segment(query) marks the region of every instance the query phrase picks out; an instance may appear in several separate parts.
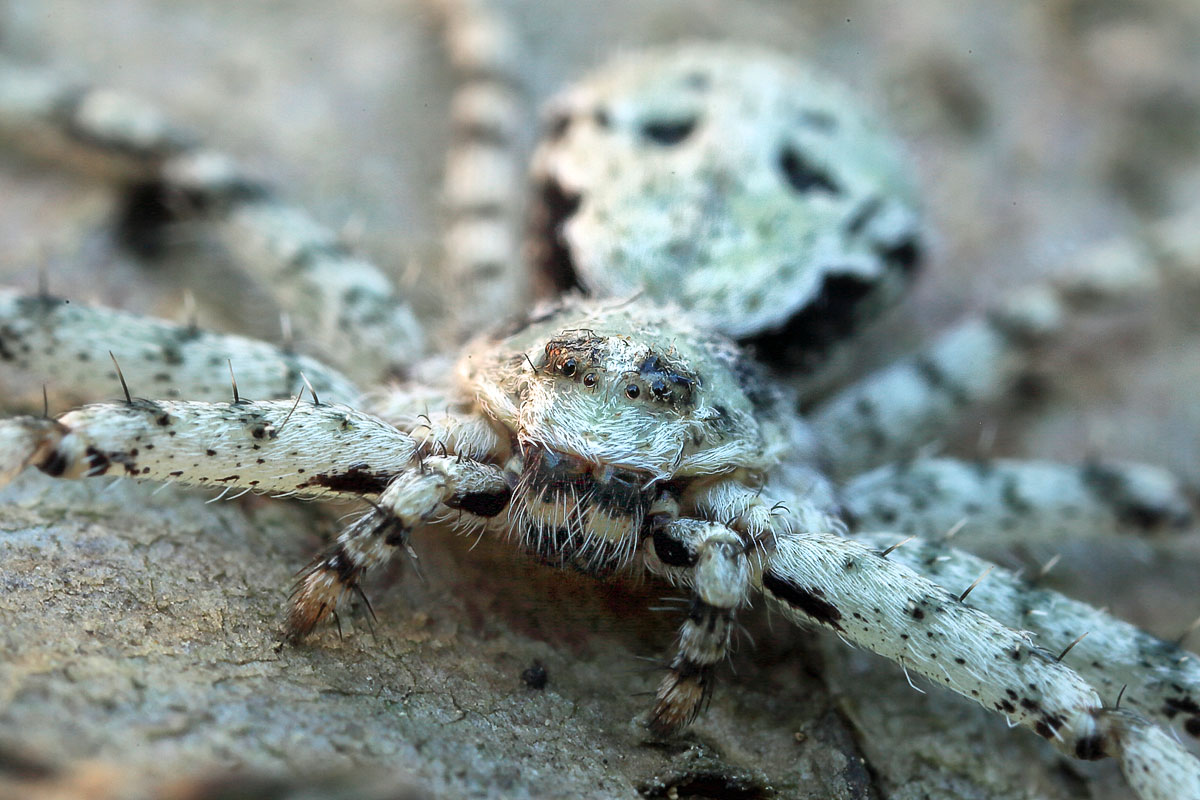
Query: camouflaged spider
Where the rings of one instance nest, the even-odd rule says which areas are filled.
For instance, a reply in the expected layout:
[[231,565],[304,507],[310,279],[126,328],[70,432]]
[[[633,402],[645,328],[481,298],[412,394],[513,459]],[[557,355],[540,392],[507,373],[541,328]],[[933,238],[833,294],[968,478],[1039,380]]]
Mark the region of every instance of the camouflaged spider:
[[[623,64],[569,96],[538,159],[543,259],[553,279],[601,294],[644,290],[638,299],[570,300],[543,307],[508,332],[478,341],[459,362],[455,385],[399,389],[354,411],[358,389],[331,368],[260,343],[90,309],[66,308],[43,296],[4,298],[3,358],[19,367],[53,371],[61,357],[81,388],[109,381],[106,350],[138,346],[143,357],[121,361],[132,386],[165,385],[173,398],[88,406],[53,420],[18,418],[0,425],[0,475],[32,465],[61,478],[111,474],[307,497],[366,498],[373,504],[304,575],[289,613],[289,631],[301,637],[329,614],[366,571],[404,548],[414,527],[440,522],[513,536],[544,561],[601,575],[641,566],[689,589],[693,602],[649,722],[657,733],[670,734],[693,719],[711,690],[713,668],[726,654],[735,613],[758,591],[791,620],[828,629],[1026,725],[1075,758],[1115,757],[1143,797],[1195,796],[1198,767],[1163,731],[1139,715],[1187,708],[1198,682],[1194,660],[1091,609],[1054,596],[1051,621],[1035,625],[1022,611],[1029,590],[1014,576],[996,572],[975,589],[983,564],[960,552],[932,544],[897,547],[897,537],[868,532],[893,527],[935,531],[960,505],[984,525],[1019,514],[1034,522],[1119,527],[1132,517],[1169,525],[1188,510],[1168,477],[1140,466],[1096,465],[1087,470],[1005,461],[982,470],[946,459],[926,459],[894,469],[888,462],[930,438],[954,408],[995,392],[1031,348],[1052,334],[1080,291],[1098,289],[1089,276],[1015,300],[949,334],[925,353],[831,396],[806,422],[794,413],[794,394],[714,327],[802,364],[842,337],[858,315],[890,300],[908,279],[918,248],[907,188],[884,139],[873,140],[842,94],[821,95],[780,60],[751,51],[686,48]],[[351,361],[402,362],[421,349],[414,319],[373,269],[228,161],[189,142],[113,94],[75,91],[38,76],[15,75],[3,95],[17,124],[52,134],[137,181],[139,201],[163,207],[165,217],[204,219],[251,263],[279,270],[273,283]],[[793,222],[750,227],[737,211],[771,212],[788,198],[831,217],[848,236],[821,240],[787,272],[786,303],[757,301],[764,318],[746,322],[750,305],[740,274],[719,293],[704,279],[677,296],[673,278],[662,283],[687,314],[666,306],[658,285],[620,272],[630,266],[663,278],[647,254],[652,231],[627,238],[595,230],[610,215],[594,209],[602,190],[623,188],[612,165],[639,158],[629,144],[637,135],[695,161],[665,188],[645,169],[629,181],[653,203],[694,186],[709,202],[700,224],[730,223],[735,238],[751,229],[795,252]],[[505,216],[476,190],[494,185],[486,169],[463,169],[479,186],[450,185],[447,194],[465,205],[451,230],[450,263],[485,293],[487,276],[511,277],[494,259]],[[815,140],[849,134],[861,150],[791,143],[723,174],[703,136],[730,119],[770,132],[786,111],[810,126]],[[508,107],[493,70],[463,87],[461,165],[499,157]],[[722,266],[709,237],[682,241],[672,219],[665,249],[693,275]],[[241,393],[252,398],[288,398],[303,372],[314,402],[262,399],[223,402],[211,369],[235,361]],[[1105,633],[1077,645],[1078,668],[1053,655],[1080,626]],[[757,169],[775,178],[760,206],[740,205]],[[637,221],[658,225],[653,207],[637,211],[636,194],[614,201]],[[1137,687],[1120,711],[1099,699],[1124,683]],[[788,102],[737,105],[766,84]],[[575,171],[598,162],[608,168],[593,185]],[[596,157],[605,137],[619,150],[610,163]],[[664,117],[645,119],[664,96],[673,105]],[[432,399],[448,412],[431,420],[424,412]],[[916,502],[939,493],[937,515]],[[603,250],[614,243],[638,247],[633,255]],[[1138,665],[1154,652],[1155,675]]]

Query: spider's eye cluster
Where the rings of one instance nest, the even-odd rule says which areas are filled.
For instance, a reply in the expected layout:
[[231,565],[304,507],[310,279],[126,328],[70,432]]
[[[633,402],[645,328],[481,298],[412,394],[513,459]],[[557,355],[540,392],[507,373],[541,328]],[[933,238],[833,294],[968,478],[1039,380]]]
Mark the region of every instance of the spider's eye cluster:
[[590,389],[595,387],[599,381],[597,370],[589,359],[565,348],[553,348],[547,347],[545,371],[552,375],[559,376],[581,383],[586,387]]
[[668,363],[657,355],[652,354],[643,361],[636,374],[629,376],[623,391],[625,396],[631,400],[644,399],[678,408],[686,407],[692,405],[694,392],[700,383],[697,378],[681,369]]

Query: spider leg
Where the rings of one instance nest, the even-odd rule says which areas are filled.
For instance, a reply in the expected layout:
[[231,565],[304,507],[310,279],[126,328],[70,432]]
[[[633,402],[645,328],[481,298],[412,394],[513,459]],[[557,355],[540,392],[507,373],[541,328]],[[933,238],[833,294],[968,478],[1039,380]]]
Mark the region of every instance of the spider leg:
[[305,321],[308,335],[347,367],[367,377],[408,366],[424,354],[424,339],[412,310],[395,293],[385,273],[352,252],[337,236],[300,210],[281,201],[270,187],[247,173],[229,157],[203,147],[133,97],[108,90],[83,88],[62,82],[43,72],[6,67],[0,77],[0,133],[33,153],[51,157],[56,163],[85,164],[91,171],[116,183],[143,212],[137,218],[152,227],[138,235],[153,242],[164,225],[182,222],[204,222],[216,240],[297,318]]
[[1054,654],[1032,643],[1030,637],[965,604],[930,579],[862,543],[839,536],[832,521],[825,527],[780,527],[768,549],[765,566],[754,582],[767,599],[795,623],[821,627],[887,658],[1040,734],[1067,756],[1090,760],[1111,756],[1117,759],[1128,780],[1142,798],[1200,797],[1200,762],[1152,723],[1129,711],[1107,707],[1091,684]]
[[528,145],[525,124],[530,115],[520,69],[521,46],[509,21],[485,0],[429,0],[442,21],[444,47],[460,82],[451,102],[451,139],[447,154],[442,193],[447,226],[443,236],[443,269],[446,290],[455,301],[447,304],[453,315],[453,337],[463,339],[516,315],[529,305],[530,280],[521,255],[521,233],[524,222],[524,158]]
[[294,640],[304,637],[323,619],[333,612],[341,600],[358,587],[360,579],[367,569],[384,564],[407,546],[410,533],[420,525],[440,521],[448,521],[467,529],[480,528],[507,508],[512,492],[504,470],[495,466],[448,456],[431,456],[423,459],[419,469],[400,474],[389,484],[369,511],[345,529],[332,544],[303,571],[292,596],[286,624],[287,636]]
[[1148,228],[1141,240],[1117,240],[1080,255],[1061,276],[1011,296],[984,315],[970,318],[947,331],[919,352],[863,378],[821,403],[809,418],[826,451],[835,475],[844,479],[884,464],[905,459],[946,433],[967,405],[1001,398],[1028,368],[1038,351],[1059,336],[1070,316],[1099,304],[1109,304],[1177,287],[1193,293],[1200,285],[1200,265],[1195,261],[1198,210]]
[[[1164,641],[1089,605],[1031,584],[1012,572],[973,555],[941,543],[916,539],[892,550],[886,560],[905,565],[953,593],[962,592],[986,572],[986,578],[975,585],[964,602],[1009,627],[1036,633],[1038,644],[1052,653],[1063,653],[1062,662],[1072,667],[1105,698],[1112,702],[1125,689],[1120,704],[1169,727],[1174,724],[1193,737],[1200,737],[1200,658],[1173,643]],[[891,533],[861,533],[852,538],[882,552],[903,539]]]
[[1192,510],[1180,483],[1166,470],[1141,464],[1095,461],[1079,465],[1003,459],[969,462],[948,458],[921,458],[872,470],[850,481],[840,492],[845,511],[856,530],[889,530],[930,538],[955,530],[955,543],[1003,546],[1016,540],[1065,541],[1107,536],[1127,531],[1145,534],[1184,528],[1192,521]]
[[196,486],[235,488],[309,498],[353,499],[378,495],[394,476],[419,466],[419,442],[372,416],[344,406],[285,400],[221,402],[154,401],[135,399],[126,402],[88,405],[51,420],[24,416],[0,420],[0,483],[5,482],[26,466],[34,466],[54,477],[74,478],[117,475]]
[[649,724],[656,734],[667,735],[692,722],[710,696],[713,686],[713,671],[729,652],[736,610],[746,604],[750,583],[750,567],[743,538],[734,530],[721,523],[690,519],[661,519],[654,527],[652,542],[654,554],[647,561],[649,567],[675,581],[690,586],[692,593],[690,606],[680,630],[677,651],[657,692]]
[[24,295],[0,288],[0,370],[16,370],[22,375],[11,384],[27,383],[32,389],[48,384],[56,399],[76,402],[114,394],[118,382],[112,358],[117,359],[128,385],[136,392],[150,392],[165,398],[214,401],[231,397],[230,368],[234,370],[241,395],[258,399],[281,399],[300,391],[302,374],[324,400],[350,404],[360,393],[348,379],[321,362],[255,339],[203,330],[191,324],[182,325],[101,308],[83,306],[45,295]]

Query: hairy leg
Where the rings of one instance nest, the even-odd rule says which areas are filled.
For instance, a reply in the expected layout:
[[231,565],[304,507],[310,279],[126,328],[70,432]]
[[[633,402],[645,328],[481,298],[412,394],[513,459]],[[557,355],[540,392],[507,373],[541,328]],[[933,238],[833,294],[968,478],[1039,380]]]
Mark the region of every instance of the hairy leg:
[[531,111],[520,71],[520,45],[509,21],[486,0],[429,0],[441,18],[447,55],[460,81],[451,103],[451,142],[447,153],[443,191],[446,219],[444,236],[443,269],[454,338],[462,340],[522,312],[530,301],[530,277],[524,265],[521,247],[526,182],[523,175]]
[[1121,704],[1165,725],[1177,725],[1193,737],[1200,737],[1200,658],[1177,645],[1155,637],[1100,610],[1020,578],[1017,574],[963,551],[936,542],[913,540],[896,547],[905,538],[893,533],[861,533],[852,538],[880,551],[892,548],[887,560],[909,567],[954,594],[971,589],[964,602],[1011,628],[1033,632],[1039,645],[1052,653],[1064,653],[1060,660],[1080,673],[1110,703],[1121,695]]
[[792,621],[833,631],[843,639],[869,649],[1037,732],[1065,754],[1080,759],[1116,758],[1127,779],[1143,799],[1200,796],[1200,763],[1167,735],[1141,716],[1108,706],[1080,674],[1022,633],[963,603],[939,585],[875,549],[827,531],[809,530],[776,536],[759,583],[766,597]]
[[1147,465],[1098,461],[1079,465],[1002,459],[970,462],[947,458],[920,458],[873,470],[850,481],[840,493],[848,519],[856,530],[890,530],[933,539],[955,530],[955,541],[966,546],[976,542],[1002,547],[1015,541],[1056,542],[1106,536],[1128,531],[1145,534],[1186,527],[1192,520],[1192,509],[1178,481],[1167,471]]
[[444,520],[468,529],[481,527],[504,511],[513,491],[501,467],[445,456],[430,456],[422,460],[418,468],[397,476],[368,511],[343,531],[324,553],[318,556],[303,573],[292,596],[287,622],[287,632],[290,638],[299,639],[311,632],[318,623],[334,611],[339,601],[355,589],[367,569],[382,565],[407,545],[409,534],[418,526]]
[[724,524],[691,519],[661,519],[655,526],[646,563],[651,570],[691,589],[691,603],[679,634],[677,650],[659,687],[649,723],[652,730],[659,735],[668,735],[692,722],[711,694],[713,686],[713,669],[728,655],[736,610],[747,603],[750,584],[750,564],[746,554],[748,545],[738,533]]
[[261,341],[203,330],[191,324],[178,324],[100,308],[83,306],[45,295],[24,295],[0,288],[0,369],[16,371],[35,390],[45,384],[57,401],[80,402],[117,394],[120,390],[114,358],[132,392],[173,399],[214,401],[231,397],[231,369],[241,396],[262,400],[284,398],[302,391],[305,378],[323,401],[351,404],[360,393],[348,379],[319,361]]
[[860,380],[820,404],[810,417],[837,477],[847,478],[878,466],[912,457],[920,448],[936,443],[954,425],[965,406],[1002,398],[1020,375],[1026,372],[1038,352],[1060,335],[1071,316],[1098,305],[1112,304],[1163,290],[1194,292],[1200,287],[1200,265],[1194,257],[1200,209],[1148,228],[1141,239],[1124,239],[1104,244],[1078,257],[1061,275],[1045,283],[1007,298],[986,314],[963,321],[918,352]]
[[0,483],[29,465],[55,477],[74,478],[117,475],[196,486],[236,489],[313,498],[354,499],[379,495],[394,476],[419,466],[419,442],[375,417],[344,406],[284,400],[218,403],[136,400],[126,402],[88,405],[51,420],[29,416],[0,420]]
[[285,203],[267,186],[224,155],[204,148],[135,99],[117,92],[73,86],[36,71],[7,67],[0,78],[0,134],[57,163],[79,164],[128,192],[128,210],[124,233],[145,247],[160,246],[165,225],[198,222],[304,326],[306,335],[362,379],[404,369],[422,355],[426,345],[413,312],[394,291],[387,276],[368,261],[356,255],[333,234],[302,211]]

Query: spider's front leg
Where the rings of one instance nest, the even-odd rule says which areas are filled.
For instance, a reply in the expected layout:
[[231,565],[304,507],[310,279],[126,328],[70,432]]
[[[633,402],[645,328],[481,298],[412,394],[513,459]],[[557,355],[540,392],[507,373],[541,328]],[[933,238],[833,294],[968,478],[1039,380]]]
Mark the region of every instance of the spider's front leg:
[[373,508],[345,529],[333,543],[309,565],[300,578],[292,596],[286,624],[289,638],[296,640],[306,636],[321,621],[335,610],[339,601],[358,588],[359,582],[367,569],[383,564],[407,546],[409,535],[417,526],[443,520],[467,527],[481,527],[505,510],[512,496],[512,487],[504,470],[497,466],[449,456],[428,456],[421,461],[418,468],[398,476],[379,497]]
[[[310,566],[296,588],[288,618],[288,635],[302,637],[334,609],[338,600],[355,588],[365,569],[384,561],[407,542],[407,535],[415,526],[441,517],[468,524],[481,524],[506,509],[512,492],[508,474],[500,467],[465,457],[429,454],[433,442],[410,435],[369,414],[342,406],[284,401],[214,403],[135,400],[123,403],[89,405],[53,420],[31,417],[0,420],[0,483],[30,465],[54,477],[73,478],[118,475],[191,485],[273,493],[307,498],[366,499],[375,507],[352,525]],[[465,418],[464,430],[475,430]],[[446,453],[445,441],[435,442]]]
[[889,552],[888,560],[907,566],[953,592],[957,590],[970,597],[965,602],[1005,625],[1034,633],[1040,646],[1056,653],[1107,698],[1121,697],[1121,705],[1155,720],[1165,727],[1175,726],[1192,737],[1200,737],[1200,659],[1174,642],[1164,641],[1101,610],[1025,580],[1017,574],[941,542],[908,539],[895,533],[858,533],[853,538],[876,549]]
[[395,476],[420,465],[419,442],[371,415],[344,406],[284,400],[218,402],[220,403],[140,400],[88,405],[53,419],[18,417],[0,420],[0,481],[31,465],[54,477],[77,478],[117,475],[203,487],[219,487],[310,498],[353,499],[377,496]]
[[651,520],[653,556],[647,559],[651,569],[691,588],[692,596],[687,616],[680,629],[677,651],[658,690],[649,725],[656,734],[668,735],[693,721],[711,694],[714,668],[728,654],[736,610],[746,604],[750,585],[750,570],[746,544],[737,532],[724,524],[693,519],[673,519],[667,514],[659,514]]
[[[678,501],[663,499],[650,513],[646,568],[692,590],[691,606],[680,631],[677,651],[658,690],[649,725],[656,734],[667,735],[692,722],[713,691],[713,669],[729,652],[736,611],[748,604],[750,590],[762,572],[765,542],[781,524],[786,529],[795,522],[811,524],[814,519],[828,519],[815,505],[803,508],[787,519],[780,518],[781,509],[764,502],[761,493],[735,478],[747,477],[739,473],[733,478],[722,479],[689,491]],[[680,506],[695,517],[680,516]]]
[[1113,756],[1138,795],[1144,799],[1200,797],[1200,763],[1162,730],[1136,714],[1105,705],[1089,682],[1051,653],[1032,644],[1030,637],[963,603],[934,582],[866,545],[840,536],[832,519],[825,527],[807,525],[780,526],[771,541],[758,584],[766,597],[794,622],[831,630],[847,641],[869,649],[1035,731],[1068,756],[1089,760]]

